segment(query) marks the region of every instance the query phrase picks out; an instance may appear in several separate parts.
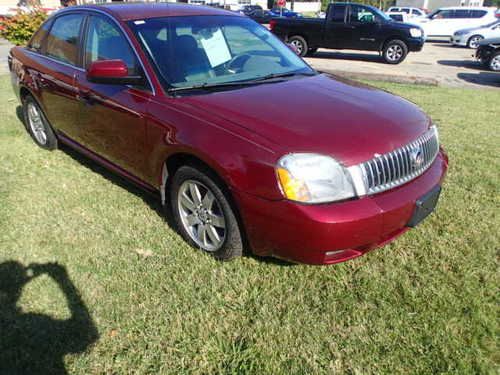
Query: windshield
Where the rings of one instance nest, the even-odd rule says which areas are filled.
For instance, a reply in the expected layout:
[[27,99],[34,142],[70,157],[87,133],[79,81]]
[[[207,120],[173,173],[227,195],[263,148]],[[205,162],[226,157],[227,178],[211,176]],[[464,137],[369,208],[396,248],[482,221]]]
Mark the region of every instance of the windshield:
[[266,29],[248,18],[236,16],[205,16],[185,17],[157,18],[133,21],[129,24],[153,62],[159,74],[169,88],[176,88],[254,80],[271,75],[313,73],[313,70],[285,45]]

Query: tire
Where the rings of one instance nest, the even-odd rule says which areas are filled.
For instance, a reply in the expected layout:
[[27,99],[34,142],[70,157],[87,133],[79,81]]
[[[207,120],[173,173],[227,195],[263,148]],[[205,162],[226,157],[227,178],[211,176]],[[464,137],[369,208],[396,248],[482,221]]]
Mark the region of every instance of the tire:
[[305,39],[298,35],[294,35],[296,36],[293,36],[288,39],[288,43],[294,47],[297,54],[298,55],[302,57],[306,56],[309,50],[308,45]]
[[483,39],[485,39],[480,35],[472,35],[467,42],[467,47],[470,48],[475,49],[478,47],[478,43]]
[[230,201],[229,194],[211,170],[196,166],[181,166],[172,177],[170,192],[170,205],[174,222],[180,234],[193,247],[198,248],[210,254],[218,260],[229,260],[242,255],[243,251],[243,241],[238,220]]
[[309,48],[307,54],[307,56],[312,56],[317,52],[318,48]]
[[494,53],[491,58],[488,65],[489,65],[489,69],[493,71],[500,71],[500,52],[496,52],[498,53]]
[[22,107],[25,126],[31,137],[38,146],[44,149],[49,150],[57,149],[58,144],[57,139],[52,128],[36,100],[31,95],[27,95],[23,101]]
[[406,57],[408,53],[408,48],[406,44],[401,40],[393,39],[386,43],[382,52],[383,57],[386,63],[391,64],[398,64],[402,62]]

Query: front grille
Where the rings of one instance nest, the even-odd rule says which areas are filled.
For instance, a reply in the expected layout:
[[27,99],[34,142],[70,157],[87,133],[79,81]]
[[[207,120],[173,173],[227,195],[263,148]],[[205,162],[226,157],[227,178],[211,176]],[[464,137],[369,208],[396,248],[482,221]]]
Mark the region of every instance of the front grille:
[[403,184],[417,177],[427,170],[435,159],[439,150],[439,145],[437,129],[434,125],[423,135],[413,142],[403,147],[396,149],[392,152],[380,155],[360,165],[368,195],[377,193]]

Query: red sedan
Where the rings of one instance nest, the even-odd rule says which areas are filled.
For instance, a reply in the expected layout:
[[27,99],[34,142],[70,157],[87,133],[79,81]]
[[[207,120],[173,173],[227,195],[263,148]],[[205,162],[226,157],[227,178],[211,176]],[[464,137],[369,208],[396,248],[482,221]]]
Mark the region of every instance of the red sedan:
[[385,92],[316,72],[266,29],[244,16],[217,9],[177,4],[147,3],[73,7],[60,11],[47,20],[26,47],[14,47],[9,58],[13,87],[22,104],[27,129],[38,146],[51,150],[61,143],[68,145],[146,189],[157,193],[166,211],[171,212],[179,231],[186,241],[220,259],[229,259],[239,255],[247,248],[259,255],[270,255],[294,261],[315,264],[335,263],[356,257],[393,239],[425,218],[435,207],[447,166],[447,157],[439,145],[437,130],[428,116],[411,103]]

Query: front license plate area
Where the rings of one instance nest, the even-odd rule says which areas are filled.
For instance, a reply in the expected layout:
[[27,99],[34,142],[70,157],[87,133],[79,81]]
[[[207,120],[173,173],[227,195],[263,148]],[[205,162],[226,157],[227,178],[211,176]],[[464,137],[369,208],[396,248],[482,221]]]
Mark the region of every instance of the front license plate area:
[[441,190],[441,186],[436,186],[436,187],[421,197],[416,201],[415,209],[411,219],[406,226],[414,227],[426,218],[429,214],[433,212],[437,204]]

